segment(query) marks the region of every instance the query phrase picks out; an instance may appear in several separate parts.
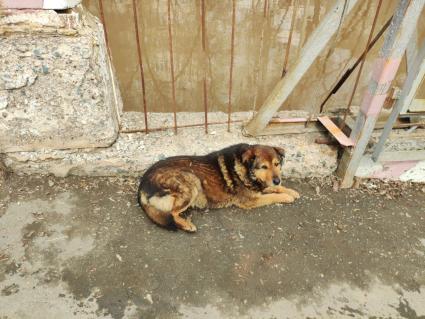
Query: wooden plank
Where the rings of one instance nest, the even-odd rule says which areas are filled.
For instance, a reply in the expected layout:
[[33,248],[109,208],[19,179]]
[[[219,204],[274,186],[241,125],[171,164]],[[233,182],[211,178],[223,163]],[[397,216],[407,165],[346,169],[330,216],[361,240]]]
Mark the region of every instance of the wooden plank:
[[352,0],[348,1],[342,0],[337,0],[335,5],[321,21],[319,25],[310,36],[302,49],[299,57],[295,64],[281,80],[276,85],[253,119],[245,126],[245,132],[253,136],[257,135],[266,127],[270,120],[286,100],[306,72],[320,54],[326,47],[333,35],[337,32],[344,6],[346,3],[345,14],[348,15],[354,6],[357,4],[358,0]]
[[266,128],[261,131],[257,136],[274,135],[292,134],[315,133],[320,132],[324,132],[327,130],[321,125],[319,125],[317,121],[312,121],[306,125],[306,122],[290,123],[271,123],[266,126]]
[[341,131],[338,126],[336,126],[334,122],[327,116],[322,116],[318,117],[318,119],[329,132],[341,145],[346,147],[350,146],[354,146],[354,142]]
[[425,110],[425,99],[413,99],[409,107],[409,113],[406,114],[408,114],[412,112],[424,112]]
[[[421,123],[413,121],[409,122],[405,120],[403,121],[399,119],[397,119],[393,126],[393,128],[399,129],[404,128],[408,128],[417,125],[421,125]],[[350,128],[352,130],[355,124],[355,120],[356,119],[351,116],[346,118],[346,126]],[[381,130],[385,127],[386,121],[382,120],[378,120],[375,125],[374,130]],[[418,116],[422,116],[419,113]]]

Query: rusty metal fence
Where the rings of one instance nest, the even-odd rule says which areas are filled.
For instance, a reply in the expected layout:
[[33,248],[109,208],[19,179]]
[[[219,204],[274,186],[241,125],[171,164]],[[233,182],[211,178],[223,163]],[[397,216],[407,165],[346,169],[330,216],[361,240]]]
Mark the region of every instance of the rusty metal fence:
[[[140,17],[146,18],[140,8],[149,9],[147,4],[136,0],[127,0],[125,16],[133,20],[133,33],[126,32],[128,43],[135,41],[137,56],[139,102],[135,102],[138,106],[129,107],[125,105],[125,110],[144,112],[144,132],[168,129],[172,128],[176,133],[179,127],[190,127],[201,126],[208,132],[209,125],[226,124],[229,131],[232,123],[242,122],[240,119],[232,119],[233,112],[241,111],[253,113],[264,100],[276,81],[285,75],[287,71],[295,61],[305,40],[329,8],[329,4],[324,4],[319,1],[305,0],[280,1],[276,0],[226,0],[222,6],[229,11],[225,26],[219,25],[224,30],[222,35],[207,33],[208,27],[215,23],[223,24],[223,21],[211,20],[207,6],[212,4],[207,0],[182,1],[172,0],[155,0],[158,17],[167,21],[165,25],[159,25],[161,34],[167,33],[167,61],[165,53],[159,66],[168,70],[168,81],[163,81],[162,91],[171,90],[170,106],[160,108],[152,102],[157,98],[147,91],[153,90],[152,84],[147,88],[146,72],[152,77],[152,67],[146,67],[149,56],[145,47],[156,42],[143,40],[146,24],[141,25]],[[320,62],[311,73],[313,78],[306,78],[306,86],[293,93],[293,97],[284,108],[303,110],[318,114],[324,111],[325,105],[331,109],[338,105],[347,105],[345,115],[360,96],[355,94],[366,84],[367,77],[362,81],[361,74],[370,69],[366,59],[367,55],[376,56],[377,50],[373,49],[374,44],[379,41],[388,26],[396,1],[370,1],[363,2],[355,13],[348,16],[341,15],[341,28],[325,56],[321,57]],[[181,25],[185,8],[190,7],[197,18],[197,22],[191,24],[194,29],[187,32],[199,32],[199,54],[194,58],[197,62],[196,69],[196,81],[201,82],[198,102],[202,107],[194,110],[203,112],[203,123],[180,124],[177,119],[177,113],[184,111],[194,111],[193,107],[182,108],[181,104],[193,101],[192,97],[182,101],[178,107],[176,87],[176,58],[181,62],[181,53],[176,54],[176,44],[181,52],[182,43],[176,42],[173,26],[178,20]],[[105,6],[110,6],[113,1],[99,0],[86,0],[85,5],[99,16],[105,28],[105,37],[114,63],[122,63],[111,48],[110,34],[119,31],[116,24],[112,24],[105,13]],[[148,116],[150,112],[165,112],[173,113],[173,122],[172,126],[150,127]],[[211,48],[224,42],[228,43],[228,56],[223,59],[223,63],[211,63]],[[249,17],[240,13],[251,10],[261,14],[252,18],[253,39],[247,34],[240,32]],[[225,104],[222,93],[217,104],[217,93],[212,94],[210,88],[213,81],[221,83],[226,82],[227,93]],[[210,121],[209,112],[218,111],[227,112],[227,120],[219,121]],[[243,79],[243,69],[241,61],[247,56],[251,59],[250,65],[246,65],[247,78]],[[296,100],[304,90],[302,97],[315,102],[306,106]],[[323,81],[328,83],[318,88],[310,85],[316,81]],[[359,64],[359,70],[355,79],[348,78]],[[215,73],[219,79],[213,78],[211,68],[221,68]],[[237,83],[235,83],[235,62],[238,66]],[[157,8],[166,3],[166,10],[161,11]],[[235,52],[235,41],[239,41],[238,52]],[[333,96],[338,96],[338,102],[331,103]],[[316,95],[311,99],[306,98],[306,94]],[[130,99],[124,97],[124,102],[129,104]],[[239,95],[235,98],[235,84]],[[240,49],[251,49],[255,54]],[[126,91],[121,81],[121,91]],[[375,36],[375,27],[379,30]],[[364,45],[359,45],[359,41],[363,41]],[[342,51],[346,56],[341,58]]]

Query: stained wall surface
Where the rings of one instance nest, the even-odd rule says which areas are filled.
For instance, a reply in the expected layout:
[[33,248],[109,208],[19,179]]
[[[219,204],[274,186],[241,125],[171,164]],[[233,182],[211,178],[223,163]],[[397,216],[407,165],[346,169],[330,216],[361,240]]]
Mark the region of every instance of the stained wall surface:
[[[232,28],[233,0],[212,1],[208,0],[170,0],[170,11],[166,0],[136,1],[141,53],[143,63],[147,110],[153,112],[169,112],[173,110],[170,52],[169,22],[171,26],[177,111],[204,111],[204,89],[203,82],[205,77],[208,109],[212,111],[227,111],[229,100],[229,84],[231,61],[231,36],[234,29],[233,70],[231,101],[233,111],[247,111],[259,108],[282,74],[292,20],[295,16],[287,69],[294,65],[307,38],[332,6],[335,1],[305,0],[284,1],[280,0],[235,0],[235,22]],[[341,27],[327,48],[311,67],[298,86],[283,106],[282,110],[300,109],[318,114],[321,103],[344,72],[353,65],[365,48],[379,0],[368,0],[359,2],[350,15],[343,18]],[[111,52],[118,77],[126,111],[143,111],[143,99],[135,33],[135,27],[132,0],[103,0],[103,9]],[[383,42],[382,37],[368,55],[359,85],[352,104],[359,105],[370,76],[372,64]],[[355,72],[325,106],[325,110],[332,110],[346,106],[354,84]],[[376,34],[391,16],[397,4],[397,0],[384,0],[380,10],[374,34]],[[83,0],[84,5],[95,15],[100,16],[99,0]],[[394,85],[401,87],[406,75],[406,61],[403,61]],[[425,19],[420,19],[416,42],[421,43],[425,34]],[[201,28],[203,15],[205,19],[205,51],[202,46],[203,33]],[[423,84],[416,97],[425,98],[425,86]],[[202,11],[202,2],[206,5]]]

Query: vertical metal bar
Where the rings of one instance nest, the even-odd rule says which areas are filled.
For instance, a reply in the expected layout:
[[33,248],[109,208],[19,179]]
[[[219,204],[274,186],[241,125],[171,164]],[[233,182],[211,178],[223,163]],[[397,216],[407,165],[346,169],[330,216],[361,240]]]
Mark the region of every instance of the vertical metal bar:
[[[262,62],[264,43],[265,24],[267,23],[267,17],[269,10],[269,4],[268,0],[264,0],[263,15],[263,21],[261,25],[261,33],[259,51],[258,62],[255,67],[254,72],[255,77],[254,88],[253,110],[251,111],[253,112],[252,116],[254,116],[257,106],[257,100],[260,86],[258,83],[259,76],[260,72],[260,66]],[[252,8],[254,14],[254,7],[253,9]]]
[[265,18],[267,17],[267,13],[269,6],[268,0],[265,0],[264,3],[263,13],[263,17]]
[[292,3],[293,10],[291,20],[290,32],[289,33],[288,40],[285,52],[284,65],[283,63],[282,73],[281,77],[283,78],[285,75],[287,71],[287,65],[289,60],[289,56],[292,40],[293,33],[295,25],[296,15],[296,14],[298,10],[298,4],[297,0],[293,0]]
[[368,88],[365,93],[355,125],[350,137],[356,144],[353,150],[345,150],[337,172],[342,178],[341,187],[345,188],[351,187],[354,177],[371,135],[387,95],[388,91],[402,60],[402,56],[413,33],[420,15],[425,3],[423,0],[400,0],[399,4],[393,18],[388,32],[378,58],[375,63],[374,70]]
[[229,90],[228,111],[228,132],[230,132],[231,113],[232,107],[231,96],[232,98],[232,92],[233,72],[234,52],[235,27],[236,9],[236,0],[232,0],[232,23],[231,40],[230,67],[229,86]]
[[365,54],[362,57],[358,73],[357,74],[354,86],[349,100],[346,107],[342,122],[341,121],[340,128],[342,131],[345,126],[345,123],[348,113],[350,113],[351,108],[351,104],[353,100],[359,81],[369,48],[371,44],[372,37],[374,32],[378,16],[379,16],[380,9],[382,4],[382,0],[379,0],[379,1],[375,14],[367,42],[365,50]]
[[168,14],[168,25],[169,43],[170,65],[171,71],[172,93],[173,106],[174,120],[174,130],[177,135],[177,121],[176,110],[177,106],[176,102],[175,85],[174,65],[173,54],[173,50],[172,31],[171,10],[171,0],[168,0],[168,6],[167,10]]
[[208,105],[207,84],[207,70],[208,62],[206,48],[206,38],[205,5],[205,0],[201,0],[201,28],[202,48],[205,61],[204,68],[203,89],[204,114],[205,116],[205,133],[208,133]]
[[149,133],[148,127],[147,106],[146,98],[145,85],[144,72],[142,56],[141,49],[139,33],[138,12],[136,0],[133,0],[132,4],[133,8],[134,19],[135,29],[137,48],[139,67],[141,79],[142,96],[143,100],[143,106],[145,125],[145,129],[146,133]]

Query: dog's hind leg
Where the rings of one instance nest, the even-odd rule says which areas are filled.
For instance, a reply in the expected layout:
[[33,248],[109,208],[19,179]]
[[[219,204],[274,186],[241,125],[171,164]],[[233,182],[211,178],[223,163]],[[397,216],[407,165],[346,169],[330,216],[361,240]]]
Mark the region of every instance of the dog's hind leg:
[[195,199],[197,195],[193,192],[184,192],[180,193],[176,196],[176,200],[173,209],[170,214],[174,217],[174,221],[178,228],[188,232],[196,232],[197,228],[192,222],[190,217],[183,217],[182,214],[191,206]]

